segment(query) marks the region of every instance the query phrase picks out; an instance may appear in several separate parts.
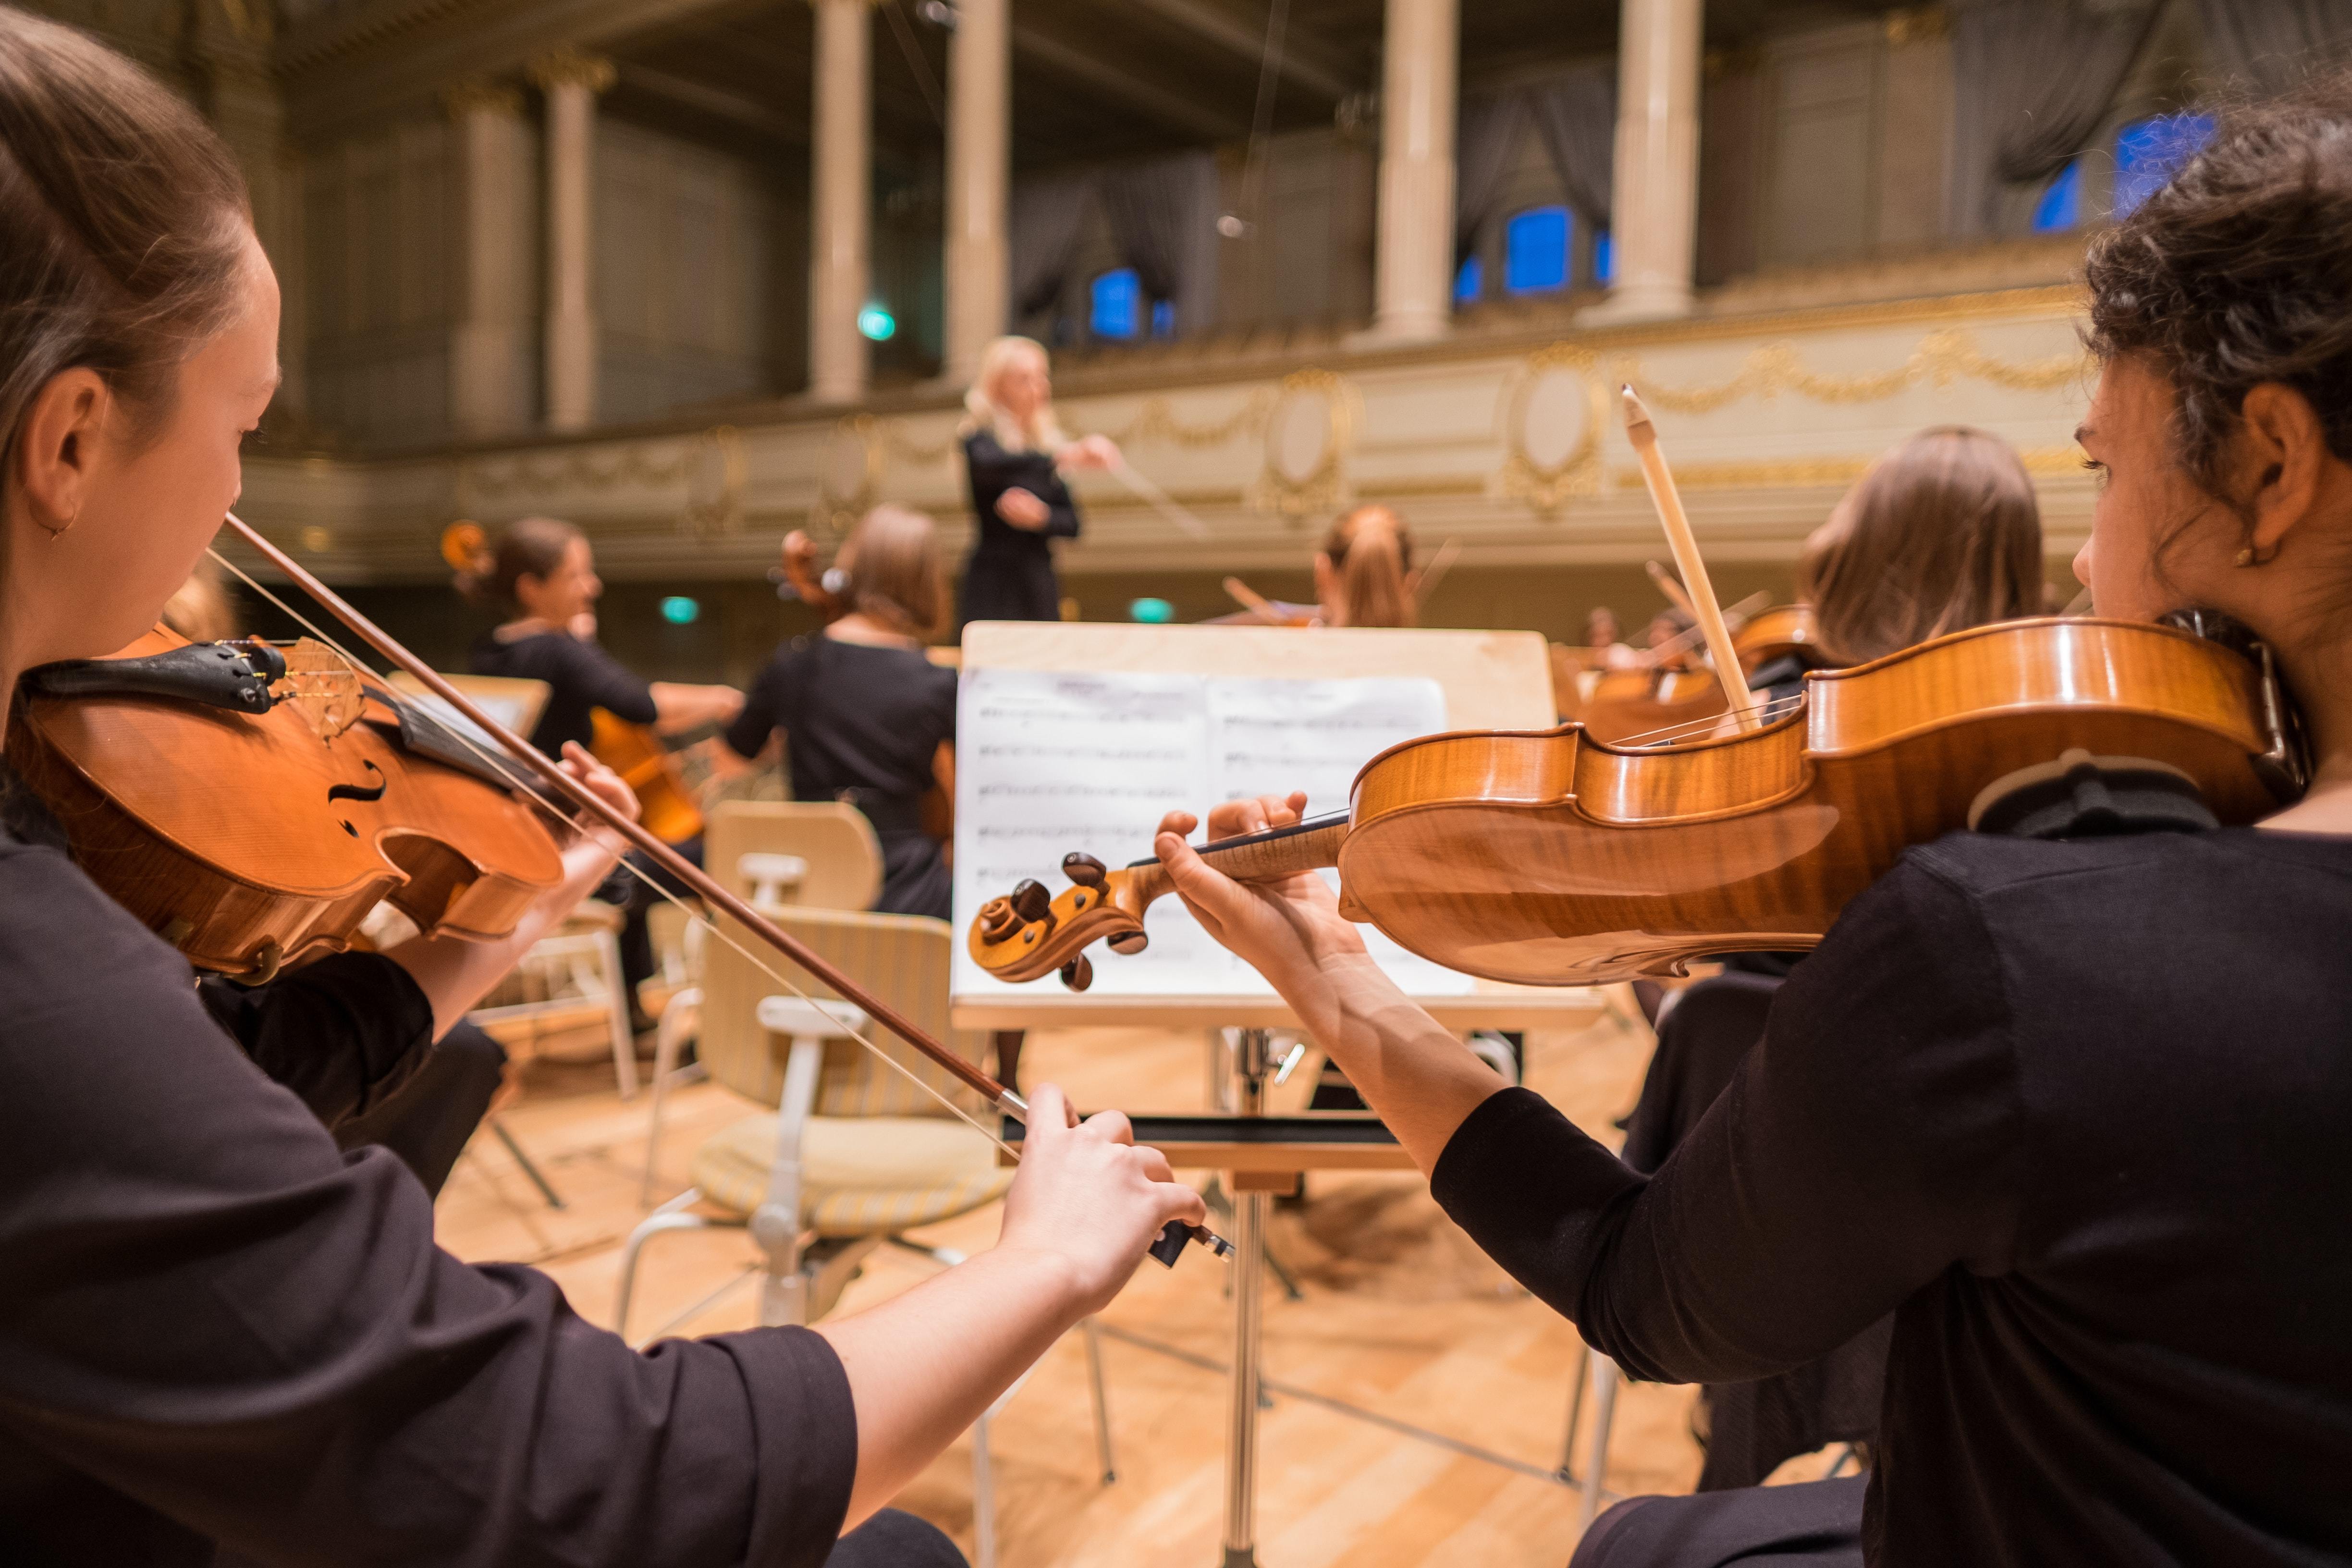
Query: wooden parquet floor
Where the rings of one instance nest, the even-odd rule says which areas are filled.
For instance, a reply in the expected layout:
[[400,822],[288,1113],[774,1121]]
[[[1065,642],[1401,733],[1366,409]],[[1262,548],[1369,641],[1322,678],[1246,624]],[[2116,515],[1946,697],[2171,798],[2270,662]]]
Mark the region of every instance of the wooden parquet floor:
[[[1580,1345],[1570,1325],[1511,1284],[1436,1208],[1417,1175],[1311,1175],[1304,1205],[1277,1211],[1271,1239],[1299,1277],[1303,1300],[1268,1291],[1264,1363],[1269,1381],[1440,1433],[1538,1473],[1524,1473],[1305,1399],[1277,1393],[1262,1415],[1257,1557],[1268,1568],[1559,1567],[1574,1546],[1580,1495],[1545,1476],[1557,1466]],[[1223,1268],[1195,1250],[1173,1271],[1147,1264],[1102,1319],[1118,1482],[1103,1486],[1096,1460],[1082,1344],[1074,1334],[1047,1355],[993,1426],[1000,1563],[1007,1568],[1210,1568],[1221,1560],[1229,1309]],[[532,1062],[525,1098],[504,1120],[567,1201],[550,1210],[487,1128],[460,1163],[439,1203],[442,1242],[465,1258],[530,1261],[552,1275],[584,1317],[611,1324],[622,1241],[638,1219],[647,1102],[620,1102],[591,1045],[579,1063]],[[1032,1036],[1023,1079],[1064,1083],[1081,1105],[1180,1110],[1203,1106],[1203,1042],[1192,1035],[1097,1028]],[[1529,1081],[1589,1129],[1606,1132],[1634,1100],[1651,1042],[1645,1031],[1607,1019],[1582,1032],[1529,1037]],[[1687,1490],[1700,1462],[1687,1426],[1694,1390],[1636,1384],[1621,1396],[1607,1478],[1614,1492]],[[755,1255],[740,1230],[663,1237],[647,1247],[629,1331],[642,1338],[727,1285]],[[717,1086],[697,1085],[671,1096],[656,1194],[677,1193],[698,1140],[757,1109]],[[898,1500],[974,1548],[969,1438],[933,1465]],[[888,1247],[874,1255],[836,1310],[845,1313],[910,1286],[936,1265]],[[751,1326],[755,1303],[747,1283],[683,1319],[672,1331],[701,1334]],[[999,1222],[994,1205],[919,1233],[923,1242],[972,1251],[992,1244]]]

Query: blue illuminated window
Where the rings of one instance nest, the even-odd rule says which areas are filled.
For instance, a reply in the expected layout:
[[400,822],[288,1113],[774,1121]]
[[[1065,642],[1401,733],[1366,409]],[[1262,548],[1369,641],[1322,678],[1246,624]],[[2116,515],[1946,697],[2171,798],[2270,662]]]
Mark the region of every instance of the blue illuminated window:
[[1133,268],[1121,268],[1098,275],[1091,284],[1090,330],[1096,337],[1130,340],[1138,336],[1142,316],[1141,290],[1138,275]]
[[1531,208],[1514,216],[1506,226],[1505,290],[1515,294],[1560,289],[1568,281],[1570,220],[1565,205]]
[[2183,113],[2151,116],[2126,124],[2117,131],[2113,216],[2121,220],[2168,183],[2178,169],[2204,146],[2213,134],[2215,122],[2210,115]]
[[2053,180],[2041,197],[2033,216],[2032,226],[2034,233],[2056,233],[2076,228],[2080,221],[2082,160],[2078,158],[2066,165]]
[[1605,285],[1613,280],[1613,247],[1612,233],[1605,229],[1598,232],[1594,237],[1593,262],[1594,281]]
[[1463,261],[1458,270],[1454,284],[1454,296],[1458,306],[1473,305],[1482,297],[1484,289],[1483,262],[1477,255],[1472,255]]
[[1175,307],[1172,300],[1160,300],[1152,302],[1150,313],[1151,335],[1156,338],[1169,338],[1174,335],[1176,325]]

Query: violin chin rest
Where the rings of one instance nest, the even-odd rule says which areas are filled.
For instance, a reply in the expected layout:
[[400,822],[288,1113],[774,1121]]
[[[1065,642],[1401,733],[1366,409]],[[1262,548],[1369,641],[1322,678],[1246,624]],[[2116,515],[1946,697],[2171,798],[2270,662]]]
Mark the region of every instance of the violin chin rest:
[[1993,781],[1979,793],[1969,810],[1968,826],[1972,831],[2039,839],[2061,839],[2150,832],[2201,832],[2220,826],[2194,776],[2168,763],[2145,758],[2094,755],[2082,748],[2070,748],[2053,762],[2023,767]]

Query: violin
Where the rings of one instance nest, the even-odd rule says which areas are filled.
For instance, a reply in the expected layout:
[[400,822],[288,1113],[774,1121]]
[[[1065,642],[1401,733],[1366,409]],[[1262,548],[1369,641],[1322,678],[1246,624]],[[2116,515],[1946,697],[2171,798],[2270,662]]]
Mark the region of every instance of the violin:
[[[642,824],[567,773],[560,764],[497,721],[441,675],[233,512],[224,518],[227,529],[371,647],[479,730],[517,768],[563,804],[616,832],[664,873],[730,922],[727,929],[771,948],[944,1070],[1002,1116],[1026,1121],[1029,1108],[1024,1099],[911,1021],[898,1006],[866,987],[655,836]],[[1199,1243],[1219,1257],[1232,1254],[1233,1245],[1206,1228],[1171,1220],[1148,1255],[1171,1268],[1188,1243]],[[768,971],[788,993],[808,996],[786,973]],[[996,1130],[986,1128],[941,1097],[950,1109],[998,1141]],[[843,1031],[879,1055],[881,1049],[858,1031]],[[391,699],[405,718],[420,716],[415,705],[402,705]]]
[[286,653],[260,642],[192,644],[161,626],[113,657],[33,669],[6,742],[6,759],[64,828],[75,860],[100,887],[200,968],[259,984],[293,961],[350,947],[362,918],[386,898],[427,934],[494,941],[511,932],[535,900],[562,878],[559,851],[537,812],[447,732],[307,638]]
[[[2009,817],[2050,793],[2080,787],[2084,767],[2200,800],[2221,824],[2246,824],[2299,795],[2303,776],[2293,717],[2264,648],[2192,612],[2181,627],[2094,619],[2037,619],[1968,628],[1850,669],[1808,674],[1805,693],[1757,729],[1654,745],[1609,743],[1574,721],[1546,731],[1443,733],[1394,745],[1359,772],[1346,812],[1205,846],[1202,858],[1237,879],[1270,879],[1336,866],[1342,912],[1443,966],[1496,981],[1581,985],[1683,973],[1692,960],[1726,952],[1807,950],[1906,847]],[[1113,870],[1080,852],[1064,859],[1069,886],[1056,896],[1032,879],[982,907],[966,936],[971,956],[998,979],[1024,982],[1058,970],[1075,989],[1091,981],[1084,949],[1100,939],[1123,954],[1145,948],[1144,910],[1171,885],[1156,859]]]

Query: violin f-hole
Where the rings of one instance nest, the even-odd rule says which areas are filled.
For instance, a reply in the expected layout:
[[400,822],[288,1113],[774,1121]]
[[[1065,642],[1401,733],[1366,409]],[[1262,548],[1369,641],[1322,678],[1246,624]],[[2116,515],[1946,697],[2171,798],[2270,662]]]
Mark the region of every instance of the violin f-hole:
[[326,793],[328,801],[347,800],[372,803],[382,800],[389,789],[388,781],[375,763],[363,759],[362,764],[368,773],[374,775],[377,782],[373,787],[342,784],[331,785]]

